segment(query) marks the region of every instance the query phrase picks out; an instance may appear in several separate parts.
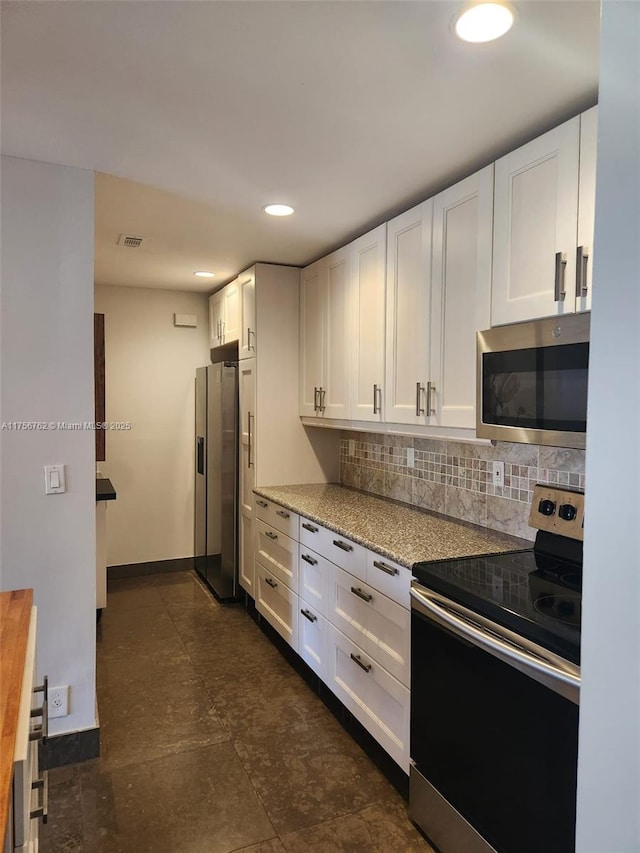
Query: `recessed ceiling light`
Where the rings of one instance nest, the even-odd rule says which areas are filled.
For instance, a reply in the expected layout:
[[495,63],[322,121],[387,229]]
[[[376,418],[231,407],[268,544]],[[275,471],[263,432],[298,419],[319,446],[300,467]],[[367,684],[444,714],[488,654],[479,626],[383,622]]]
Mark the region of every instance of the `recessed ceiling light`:
[[276,203],[267,205],[263,208],[264,212],[270,215],[277,216],[288,216],[294,213],[294,208],[288,205]]
[[457,36],[464,41],[475,43],[481,43],[494,40],[506,34],[513,26],[515,15],[513,8],[509,4],[498,2],[480,2],[466,8],[455,20],[454,29]]
[[198,277],[206,278],[210,278],[215,277],[215,273],[207,271],[195,271],[193,274]]

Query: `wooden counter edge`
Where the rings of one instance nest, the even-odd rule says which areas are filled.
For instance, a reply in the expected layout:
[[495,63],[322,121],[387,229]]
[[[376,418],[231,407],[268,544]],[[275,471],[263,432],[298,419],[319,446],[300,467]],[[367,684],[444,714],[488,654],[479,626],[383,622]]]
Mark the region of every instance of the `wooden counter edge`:
[[24,589],[0,593],[0,840],[4,845],[9,811],[16,735],[18,723],[21,694],[33,597],[33,589]]

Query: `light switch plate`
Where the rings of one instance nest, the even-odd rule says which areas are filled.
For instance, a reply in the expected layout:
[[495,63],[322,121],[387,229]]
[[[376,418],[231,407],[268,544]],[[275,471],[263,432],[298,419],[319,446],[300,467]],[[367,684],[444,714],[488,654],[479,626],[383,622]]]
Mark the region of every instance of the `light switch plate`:
[[60,494],[66,492],[65,464],[57,464],[55,465],[44,466],[45,476],[45,494]]

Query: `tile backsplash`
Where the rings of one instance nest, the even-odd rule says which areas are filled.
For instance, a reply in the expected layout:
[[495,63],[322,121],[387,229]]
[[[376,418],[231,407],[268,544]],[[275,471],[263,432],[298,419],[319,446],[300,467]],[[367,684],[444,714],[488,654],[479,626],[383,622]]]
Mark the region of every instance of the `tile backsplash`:
[[[498,442],[497,446],[384,434],[342,431],[340,446],[340,480],[343,484],[532,540],[537,532],[527,524],[533,488],[536,483],[556,484],[585,489],[585,453],[581,450],[545,447],[535,445]],[[492,481],[492,461],[504,461],[504,487],[494,487]]]

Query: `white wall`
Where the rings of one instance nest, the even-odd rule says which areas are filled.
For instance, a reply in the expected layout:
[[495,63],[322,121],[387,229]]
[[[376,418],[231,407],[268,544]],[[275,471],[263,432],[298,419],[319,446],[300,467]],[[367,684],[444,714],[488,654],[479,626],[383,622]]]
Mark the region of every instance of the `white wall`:
[[[99,463],[99,469],[112,480],[118,499],[107,507],[107,565],[116,565],[193,556],[194,524],[194,452],[195,368],[210,362],[208,338],[208,297],[202,294],[134,288],[100,286],[95,289],[95,311],[105,314],[106,421],[132,422],[131,431],[109,431],[106,436],[106,461]],[[174,327],[174,313],[197,314],[197,328]]]
[[591,335],[588,434],[586,461],[588,483],[586,511],[583,596],[582,661],[578,789],[577,850],[581,853],[638,853],[640,847],[640,537],[638,530],[638,485],[640,473],[640,296],[640,3],[603,0],[602,14],[594,283]]
[[[94,176],[92,172],[2,156],[1,223],[2,281],[1,334],[2,421],[78,422],[93,421],[93,250]],[[48,674],[51,686],[72,685],[71,715],[51,721],[50,732],[56,734],[95,726],[95,523],[94,434],[90,431],[35,430],[19,431],[4,429],[0,434],[2,467],[1,502],[0,586],[3,590],[32,587],[39,611],[37,664],[39,676]],[[67,467],[67,494],[45,496],[43,465],[63,462]]]

